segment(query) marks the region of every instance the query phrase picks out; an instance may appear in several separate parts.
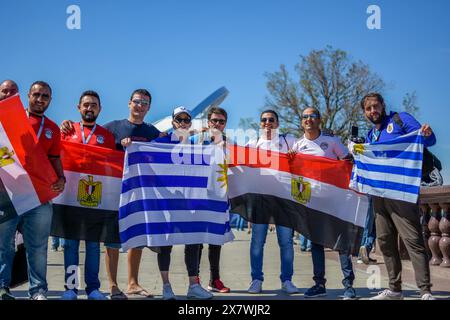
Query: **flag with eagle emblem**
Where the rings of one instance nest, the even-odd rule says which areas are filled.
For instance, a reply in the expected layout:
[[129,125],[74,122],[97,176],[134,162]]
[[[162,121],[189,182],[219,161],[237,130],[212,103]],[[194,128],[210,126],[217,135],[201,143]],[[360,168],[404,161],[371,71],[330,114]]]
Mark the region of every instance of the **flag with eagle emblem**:
[[124,153],[119,151],[101,147],[65,141],[61,141],[61,155],[65,176],[67,180],[64,192],[54,200],[54,211],[51,235],[69,239],[93,241],[97,242],[120,243],[118,228],[118,214]]
[[51,190],[51,186],[57,179],[56,174],[43,149],[38,143],[36,135],[27,118],[25,110],[18,95],[0,101],[0,223],[4,222],[19,215],[19,216],[49,201],[59,194]]
[[228,181],[231,211],[238,213],[250,222],[264,224],[271,223],[288,227],[297,231],[313,242],[338,251],[356,254],[359,248],[368,210],[368,200],[366,196],[349,189],[349,183],[352,167],[350,162],[297,153],[294,157],[290,157],[286,154],[268,150],[237,146],[231,146],[230,151],[230,160]]

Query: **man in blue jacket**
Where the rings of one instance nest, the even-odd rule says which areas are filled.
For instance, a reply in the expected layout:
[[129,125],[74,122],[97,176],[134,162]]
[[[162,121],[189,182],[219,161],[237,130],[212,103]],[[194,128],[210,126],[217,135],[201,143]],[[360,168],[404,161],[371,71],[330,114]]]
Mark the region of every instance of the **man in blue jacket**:
[[[431,294],[430,270],[420,223],[420,210],[417,204],[373,196],[373,207],[375,215],[377,238],[389,276],[389,288],[381,292],[371,300],[398,300],[403,299],[401,284],[401,276],[402,266],[397,242],[398,234],[403,239],[412,263],[415,272],[416,282],[420,292],[422,300],[435,300]],[[425,137],[425,146],[429,147],[436,143],[436,137],[428,124],[421,125],[414,117],[405,112],[398,113],[394,112],[387,114],[383,97],[377,93],[371,93],[362,98],[361,105],[366,118],[375,126],[369,132],[367,138],[370,143],[388,141],[420,129]]]

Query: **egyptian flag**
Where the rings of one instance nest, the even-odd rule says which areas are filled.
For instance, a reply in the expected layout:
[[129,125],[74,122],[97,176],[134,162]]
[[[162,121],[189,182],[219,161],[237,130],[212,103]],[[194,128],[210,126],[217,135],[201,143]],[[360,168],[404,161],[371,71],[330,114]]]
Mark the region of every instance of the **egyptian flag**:
[[272,223],[292,228],[313,242],[342,252],[356,254],[359,248],[368,209],[368,198],[348,188],[352,169],[352,164],[346,161],[341,161],[298,153],[291,162],[286,154],[265,150],[232,146],[230,150],[231,163],[228,171],[229,196],[231,203],[231,212],[238,213],[250,222],[264,224]]
[[38,143],[36,135],[29,122],[19,96],[17,95],[1,101],[0,102],[0,223],[22,214],[41,205],[49,201],[59,195],[51,190],[51,185],[58,179],[46,155]]
[[67,239],[82,240],[100,242],[120,243],[118,224],[118,212],[121,190],[124,153],[118,151],[100,147],[65,141],[61,141],[61,155],[65,176],[67,180],[64,192],[54,200],[54,211],[51,235]]

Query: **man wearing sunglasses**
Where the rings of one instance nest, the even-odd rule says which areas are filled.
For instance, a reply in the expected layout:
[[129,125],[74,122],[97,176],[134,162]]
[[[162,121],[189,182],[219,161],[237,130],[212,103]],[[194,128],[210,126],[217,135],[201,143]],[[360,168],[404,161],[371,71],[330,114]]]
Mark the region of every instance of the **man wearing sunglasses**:
[[[349,153],[347,149],[342,143],[339,138],[332,135],[331,133],[325,132],[320,129],[321,123],[321,118],[319,110],[312,107],[307,107],[302,114],[302,127],[304,131],[304,136],[295,143],[290,154],[293,155],[297,152],[316,156],[326,157],[332,159],[343,159],[347,157]],[[325,283],[326,283],[325,274],[325,258],[324,247],[316,243],[312,242],[311,249],[313,265],[313,269],[315,285],[309,289],[304,294],[305,298],[311,298],[325,296],[326,292]],[[354,275],[351,256],[343,253],[339,253],[341,267],[344,277],[342,282],[345,288],[344,293],[344,299],[356,299],[356,294],[353,287]]]
[[[227,121],[227,113],[225,109],[218,107],[212,107],[208,109],[207,117],[208,121],[208,128],[203,128],[203,132],[197,135],[191,136],[191,142],[195,144],[205,144],[203,145],[216,144],[226,147],[226,137],[224,132]],[[224,285],[220,278],[220,258],[222,246],[209,244],[208,247],[208,255],[210,266],[210,279],[208,287],[208,290],[221,293],[229,293],[231,289]],[[200,244],[199,261],[198,265],[200,266],[201,257],[203,248]]]
[[[22,233],[26,247],[29,272],[29,297],[33,300],[47,300],[46,295],[48,288],[46,276],[47,272],[47,258],[48,240],[50,235],[53,212],[51,202],[47,202],[21,215],[0,224],[0,296],[4,299],[14,299],[9,290],[11,279],[11,267],[13,262],[14,250],[13,242],[17,228]],[[38,143],[47,155],[50,162],[58,178],[51,187],[53,191],[60,193],[64,190],[65,179],[60,157],[60,132],[58,126],[44,115],[50,104],[52,96],[52,90],[48,83],[41,81],[36,81],[31,86],[28,95],[29,105],[26,111],[31,125],[37,136]]]
[[[122,151],[134,141],[138,141],[149,142],[159,137],[160,133],[154,126],[143,121],[150,108],[152,96],[146,89],[137,89],[132,93],[128,103],[129,113],[128,119],[111,121],[103,126],[112,133],[115,139],[116,149]],[[128,283],[127,294],[131,296],[144,297],[152,297],[153,295],[147,290],[141,287],[138,282],[138,277],[139,269],[142,253],[142,248],[134,248],[129,250],[127,255],[128,263]],[[106,268],[110,283],[111,299],[123,300],[127,298],[119,288],[117,282],[117,269],[118,267],[120,243],[105,243],[106,251]],[[66,120],[62,123],[61,128],[62,132],[66,134],[72,134],[73,127],[72,122]]]
[[[250,147],[286,153],[291,149],[295,141],[295,137],[280,135],[278,130],[279,126],[279,118],[277,113],[271,109],[261,112],[260,119],[261,136],[257,139],[250,140],[246,145]],[[249,287],[248,292],[254,294],[262,292],[262,284],[264,280],[263,267],[263,259],[264,247],[269,227],[269,224],[264,224],[252,223],[252,235],[250,247],[251,274],[252,280]],[[281,272],[280,276],[281,284],[281,288],[285,293],[290,294],[298,293],[298,288],[292,283],[294,255],[293,242],[293,229],[279,225],[275,225],[276,232],[280,248],[281,264]]]
[[[144,122],[144,118],[150,109],[152,95],[145,89],[137,89],[131,95],[128,105],[130,111],[128,119],[118,120],[105,124],[105,128],[112,132],[115,137],[117,150],[122,150],[131,144],[132,141],[138,141],[149,142],[159,137],[160,133],[152,124]],[[142,248],[133,248],[128,251],[127,257],[128,259],[128,283],[127,294],[131,296],[152,297],[153,295],[145,289],[140,286],[138,282],[138,277],[139,269],[142,253]],[[117,267],[120,244],[105,244],[109,252],[107,255],[107,263],[112,263],[113,267]]]

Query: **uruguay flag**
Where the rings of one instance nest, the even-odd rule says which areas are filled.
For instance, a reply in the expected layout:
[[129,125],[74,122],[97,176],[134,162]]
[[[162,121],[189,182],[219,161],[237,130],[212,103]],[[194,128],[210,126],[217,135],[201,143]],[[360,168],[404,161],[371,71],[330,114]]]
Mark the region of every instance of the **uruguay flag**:
[[221,245],[235,238],[230,230],[227,194],[227,168],[222,149],[216,146],[187,145],[183,144],[148,143],[134,142],[126,149],[119,214],[119,230],[123,249],[145,246],[164,246],[180,244],[196,244],[204,243]]
[[355,159],[350,184],[350,188],[362,193],[368,194],[380,197],[416,203],[420,192],[420,188],[424,143],[424,137],[418,130],[389,141],[377,142],[370,144],[361,144],[349,143],[349,149],[352,153]]

